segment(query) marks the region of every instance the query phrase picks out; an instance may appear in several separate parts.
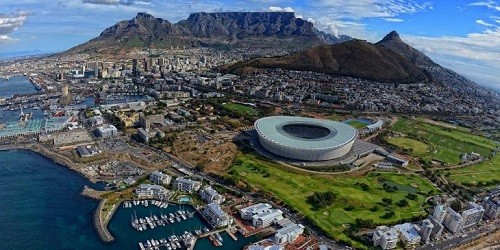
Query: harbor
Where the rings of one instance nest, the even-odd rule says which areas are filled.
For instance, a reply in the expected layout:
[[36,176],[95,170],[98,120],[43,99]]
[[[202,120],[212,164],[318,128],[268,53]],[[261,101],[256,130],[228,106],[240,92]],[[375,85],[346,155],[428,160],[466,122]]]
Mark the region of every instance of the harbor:
[[[255,237],[244,238],[242,235],[236,233],[231,236],[224,230],[212,231],[209,226],[202,218],[192,206],[169,203],[163,201],[147,200],[132,200],[123,202],[121,206],[116,211],[108,226],[110,233],[115,237],[115,241],[109,244],[122,247],[126,249],[235,249],[240,249],[252,242],[256,241]],[[179,243],[181,247],[179,248],[175,242]],[[171,245],[173,241],[176,248]],[[143,225],[141,231],[139,225]],[[125,240],[128,244],[124,245]],[[186,219],[183,219],[183,214]]]

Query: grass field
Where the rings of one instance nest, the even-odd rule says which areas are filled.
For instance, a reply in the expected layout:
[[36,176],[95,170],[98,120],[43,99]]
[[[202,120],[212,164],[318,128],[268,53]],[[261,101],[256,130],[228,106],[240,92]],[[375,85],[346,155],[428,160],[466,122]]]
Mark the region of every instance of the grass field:
[[249,115],[256,115],[257,113],[257,111],[252,108],[252,107],[241,104],[235,103],[227,103],[223,105],[224,107],[225,108],[230,111],[236,113],[240,116]]
[[414,139],[403,137],[390,137],[385,139],[388,143],[400,148],[405,149],[410,155],[415,156],[424,156],[429,154],[432,147],[424,143]]
[[357,129],[360,129],[366,127],[367,125],[359,121],[355,120],[352,120],[346,123]]
[[[430,160],[434,159],[442,161],[449,164],[456,164],[460,163],[460,155],[469,152],[475,152],[480,154],[483,156],[488,156],[492,150],[498,146],[496,142],[480,136],[449,128],[446,128],[431,124],[418,120],[414,120],[406,118],[399,118],[397,122],[392,126],[392,130],[398,132],[403,133],[414,138],[424,144],[430,144],[435,150],[423,158],[426,160]],[[405,144],[398,145],[392,142],[391,144],[405,148]]]
[[459,182],[465,185],[476,185],[488,187],[494,187],[500,183],[500,155],[496,155],[492,160],[480,163],[480,164],[468,167],[446,171],[450,174],[450,178],[455,181]]
[[[438,192],[430,183],[416,175],[407,175],[392,173],[372,173],[364,176],[354,177],[305,174],[301,172],[296,172],[280,165],[262,160],[251,154],[241,154],[237,158],[233,166],[228,173],[238,181],[243,181],[251,186],[272,194],[310,219],[334,238],[350,241],[356,247],[364,248],[362,244],[351,240],[343,232],[343,224],[353,224],[356,218],[371,219],[376,223],[391,223],[403,218],[410,218],[424,213],[420,207],[423,203],[428,192]],[[317,210],[306,202],[307,197],[315,192],[324,192],[331,191],[338,195],[335,201],[332,205]],[[409,205],[401,208],[394,204],[405,197],[408,192],[417,193],[417,200],[408,200]],[[384,189],[383,182],[390,183],[399,189],[394,192],[389,192]],[[395,212],[394,216],[388,219],[379,218],[389,210]],[[394,201],[392,205],[382,204],[382,198],[389,198]],[[368,184],[369,190],[362,190],[360,183]],[[350,205],[355,209],[348,211],[344,209]],[[376,211],[369,210],[376,206]]]

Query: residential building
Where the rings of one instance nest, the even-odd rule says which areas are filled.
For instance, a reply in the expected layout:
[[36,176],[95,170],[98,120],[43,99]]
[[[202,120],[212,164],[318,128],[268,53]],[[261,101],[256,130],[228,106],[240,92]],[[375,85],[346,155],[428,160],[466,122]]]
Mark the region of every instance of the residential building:
[[149,143],[149,141],[151,137],[150,133],[145,130],[142,128],[138,128],[137,131],[138,136],[140,137],[143,142],[148,143]]
[[280,210],[276,209],[270,209],[259,213],[252,216],[252,222],[253,226],[258,227],[265,227],[270,225],[274,222],[276,222],[284,218],[283,217],[282,214],[284,213]]
[[171,180],[172,177],[159,171],[155,171],[150,174],[149,179],[152,182],[159,185],[166,185],[170,184]]
[[198,191],[201,187],[201,183],[199,181],[195,181],[187,178],[181,177],[177,177],[173,184],[173,187],[180,191],[182,191],[190,193]]
[[272,206],[266,203],[259,203],[240,209],[239,211],[242,218],[242,219],[247,220],[251,220],[253,215],[260,213],[266,210],[268,210],[272,208]]
[[442,205],[438,205],[434,207],[433,217],[437,222],[442,223],[446,215],[446,208]]
[[452,208],[448,207],[446,209],[446,215],[443,221],[443,225],[453,234],[457,232],[461,229],[463,219],[462,219],[461,215],[453,210]]
[[500,196],[496,196],[498,197],[486,197],[483,201],[483,203],[482,203],[485,210],[485,214],[488,218],[493,220],[499,217],[500,215]]
[[377,227],[372,237],[373,243],[375,247],[379,246],[383,249],[392,249],[396,248],[398,241],[398,235],[396,231],[393,228],[385,226],[381,226]]
[[141,184],[136,188],[135,192],[137,196],[140,199],[145,198],[164,199],[168,199],[169,197],[169,191],[162,186],[158,185],[145,184]]
[[469,202],[469,204],[468,209],[463,211],[461,215],[463,220],[461,228],[466,228],[472,226],[473,226],[480,222],[483,216],[484,212],[484,211],[483,207],[473,202]]
[[215,203],[210,203],[204,207],[203,212],[203,213],[208,220],[212,226],[216,227],[216,228],[229,226],[233,221],[232,217],[230,217],[227,213],[223,211],[219,204]]
[[428,218],[433,225],[433,226],[430,237],[434,240],[439,239],[444,228],[445,227],[432,216],[429,216]]
[[427,244],[429,242],[432,231],[434,227],[433,223],[428,219],[424,219],[422,222],[419,233],[420,233],[421,241],[423,244]]
[[289,242],[293,242],[300,235],[304,232],[304,226],[301,224],[297,224],[293,223],[283,228],[279,229],[273,237],[272,240],[277,244],[281,244]]
[[421,238],[414,226],[413,224],[409,223],[405,223],[403,224],[395,225],[394,228],[399,234],[399,236],[406,248],[418,246],[421,241]]
[[212,203],[213,202],[219,204],[221,204],[225,200],[224,196],[220,195],[217,191],[210,186],[207,186],[202,189],[201,188],[200,194],[201,198],[208,203]]

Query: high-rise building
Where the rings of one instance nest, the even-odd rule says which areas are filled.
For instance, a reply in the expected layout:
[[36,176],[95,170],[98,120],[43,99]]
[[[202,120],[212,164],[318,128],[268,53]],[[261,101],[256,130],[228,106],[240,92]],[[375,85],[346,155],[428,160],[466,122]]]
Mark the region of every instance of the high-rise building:
[[495,196],[497,197],[486,197],[482,203],[485,210],[485,214],[488,218],[493,220],[494,219],[498,218],[500,215],[500,196]]
[[434,240],[438,239],[441,235],[442,231],[444,228],[444,227],[441,223],[436,220],[435,219],[433,216],[429,216],[428,218],[429,220],[433,225],[433,226],[430,237]]
[[446,213],[445,217],[443,221],[443,225],[453,234],[458,232],[461,228],[463,220],[460,214],[453,210],[452,208],[448,207],[446,209]]
[[469,202],[468,209],[464,211],[463,211],[461,215],[463,220],[462,224],[462,228],[466,228],[472,226],[473,226],[480,222],[483,216],[484,212],[484,211],[483,207],[473,202]]
[[421,237],[421,241],[423,244],[427,244],[429,241],[432,231],[434,227],[433,223],[428,219],[424,219],[422,222],[419,233]]
[[446,215],[446,210],[444,206],[442,205],[438,205],[434,208],[434,212],[433,215],[434,219],[440,223],[443,223],[443,221]]
[[391,249],[396,248],[398,241],[398,234],[393,228],[385,226],[380,226],[378,227],[377,227],[372,237],[373,243],[375,247],[379,246],[383,249]]
[[139,75],[138,68],[138,63],[137,59],[133,59],[132,62],[132,72],[133,76],[137,76]]

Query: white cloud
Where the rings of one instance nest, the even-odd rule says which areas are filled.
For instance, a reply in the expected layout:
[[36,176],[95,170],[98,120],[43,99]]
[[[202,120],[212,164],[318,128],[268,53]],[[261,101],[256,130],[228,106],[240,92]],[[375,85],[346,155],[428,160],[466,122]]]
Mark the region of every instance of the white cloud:
[[497,1],[491,0],[487,0],[489,1],[482,1],[470,3],[469,6],[477,6],[488,7],[486,8],[490,9],[497,11],[500,11],[500,5]]
[[12,41],[16,40],[12,38],[8,35],[15,31],[24,24],[26,20],[29,13],[24,11],[19,11],[15,13],[4,14],[0,14],[0,42]]
[[269,9],[269,11],[274,12],[294,12],[294,9],[290,7],[283,7],[285,8],[281,7],[275,6],[270,6]]
[[390,22],[403,22],[404,20],[400,18],[381,18],[384,20]]
[[488,23],[480,19],[479,19],[475,21],[476,23],[484,26],[491,27],[495,27],[495,25]]
[[464,37],[454,36],[431,37],[404,35],[403,38],[408,40],[409,44],[424,52],[438,63],[439,63],[469,77],[474,80],[483,83],[492,85],[500,86],[500,78],[497,76],[500,71],[500,27],[493,29],[487,30],[481,33],[471,33]]
[[143,1],[145,0],[140,1],[132,0],[82,0],[82,3],[94,4],[107,5],[134,5],[132,4],[146,5],[150,4],[149,1]]

